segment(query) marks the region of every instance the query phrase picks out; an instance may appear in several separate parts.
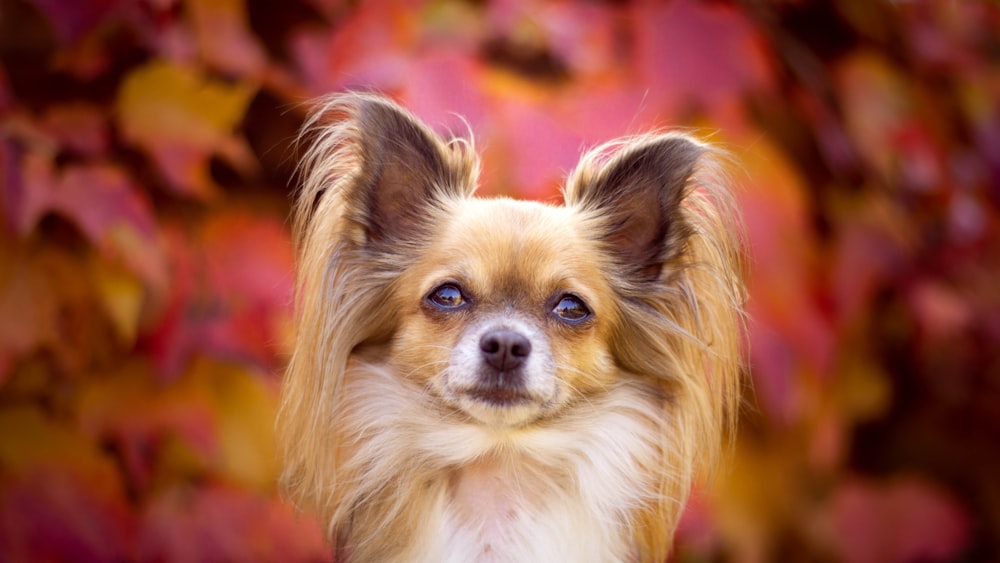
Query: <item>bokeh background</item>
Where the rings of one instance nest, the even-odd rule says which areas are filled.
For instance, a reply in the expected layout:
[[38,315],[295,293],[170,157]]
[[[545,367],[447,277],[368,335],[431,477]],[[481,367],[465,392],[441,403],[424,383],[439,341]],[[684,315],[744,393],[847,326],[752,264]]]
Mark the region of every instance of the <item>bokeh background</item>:
[[276,461],[272,426],[281,371],[288,350],[292,260],[287,217],[294,187],[294,138],[313,96],[348,89],[377,89],[395,97],[444,134],[473,135],[485,157],[481,193],[551,200],[583,149],[612,138],[663,126],[684,127],[728,148],[742,165],[736,174],[751,254],[748,391],[733,455],[685,513],[675,561],[997,561],[1000,555],[1000,10],[993,0],[498,1],[176,0],[0,0],[0,561],[329,561],[316,523],[283,504],[275,489]]

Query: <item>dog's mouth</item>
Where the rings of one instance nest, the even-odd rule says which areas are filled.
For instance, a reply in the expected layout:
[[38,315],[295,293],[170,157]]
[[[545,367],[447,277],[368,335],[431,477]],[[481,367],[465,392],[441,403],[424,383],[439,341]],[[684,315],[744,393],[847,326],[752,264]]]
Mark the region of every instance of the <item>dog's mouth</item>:
[[481,382],[460,390],[454,390],[453,398],[457,407],[472,418],[487,425],[502,427],[519,427],[532,422],[545,412],[550,404],[550,400],[522,386],[502,385],[491,385],[485,382]]
[[532,397],[522,389],[499,386],[477,386],[467,391],[467,395],[475,400],[499,407],[507,407],[525,404],[533,401]]

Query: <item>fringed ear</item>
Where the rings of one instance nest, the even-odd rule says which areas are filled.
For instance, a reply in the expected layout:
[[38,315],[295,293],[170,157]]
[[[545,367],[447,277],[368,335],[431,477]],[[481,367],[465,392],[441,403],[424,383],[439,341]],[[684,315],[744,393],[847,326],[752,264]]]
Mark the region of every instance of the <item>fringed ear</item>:
[[474,154],[464,141],[445,142],[408,112],[387,98],[376,95],[354,93],[331,96],[306,126],[317,137],[306,159],[307,192],[312,183],[312,205],[316,207],[331,187],[336,186],[344,218],[361,229],[365,244],[378,247],[419,237],[429,226],[426,217],[433,206],[443,198],[468,196],[474,188],[476,165]]
[[365,343],[382,341],[393,329],[398,318],[388,299],[392,281],[417,255],[410,250],[426,241],[424,230],[434,228],[435,217],[448,200],[469,196],[474,189],[478,165],[470,143],[460,140],[444,142],[409,113],[387,99],[368,94],[350,93],[325,97],[311,115],[298,142],[306,147],[299,171],[302,180],[293,215],[297,262],[295,318],[296,342],[282,386],[282,397],[276,425],[282,450],[282,488],[295,503],[318,511],[333,539],[350,521],[353,505],[345,501],[351,478],[340,462],[345,446],[341,429],[331,424],[332,414],[342,408],[342,390],[351,356]]
[[[606,146],[586,156],[568,182],[565,197],[568,205],[595,213],[603,219],[602,238],[608,245],[609,255],[623,267],[629,278],[637,282],[652,282],[659,279],[663,264],[682,253],[691,228],[686,225],[680,206],[688,191],[688,182],[705,148],[686,137],[673,135],[660,135],[634,141]],[[608,162],[600,162],[610,154]]]
[[363,98],[356,109],[357,126],[361,134],[360,152],[362,168],[354,187],[362,205],[358,219],[363,225],[369,240],[377,244],[412,237],[426,227],[424,216],[436,198],[457,190],[462,178],[456,175],[443,149],[444,145],[437,136],[398,106],[380,98]]

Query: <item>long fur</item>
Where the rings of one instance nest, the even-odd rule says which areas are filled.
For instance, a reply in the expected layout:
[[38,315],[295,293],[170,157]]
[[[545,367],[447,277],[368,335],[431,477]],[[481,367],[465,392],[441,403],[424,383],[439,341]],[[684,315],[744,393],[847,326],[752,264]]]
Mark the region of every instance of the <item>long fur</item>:
[[[662,561],[668,554],[676,526],[694,479],[713,464],[735,417],[740,385],[743,290],[739,223],[715,149],[682,135],[659,133],[615,141],[586,154],[566,182],[564,207],[486,199],[495,217],[570,217],[593,245],[592,260],[609,292],[599,343],[612,352],[600,369],[577,369],[572,356],[558,364],[559,373],[589,372],[564,385],[572,394],[558,410],[514,427],[484,424],[439,398],[434,388],[399,367],[402,362],[417,372],[444,369],[431,351],[400,352],[402,294],[425,268],[454,212],[470,207],[480,167],[469,141],[445,142],[391,102],[366,94],[341,94],[324,99],[308,123],[302,139],[310,145],[301,167],[304,181],[295,206],[294,233],[297,254],[296,341],[283,386],[278,428],[283,457],[282,487],[294,503],[321,516],[338,560],[364,561]],[[616,246],[633,238],[620,203],[634,177],[644,182],[679,182],[680,190],[660,199],[669,219],[657,233],[657,256],[634,252],[635,267],[616,261]],[[427,186],[429,204],[412,213],[409,204],[373,202],[368,186],[378,174],[399,175],[403,169],[414,185]],[[420,149],[425,138],[434,146],[430,158],[419,149],[403,155],[410,167],[382,161],[404,140],[370,138],[402,128]],[[676,167],[653,161],[662,154],[678,157]],[[389,219],[377,217],[378,206],[388,206]],[[658,178],[678,167],[677,178]]]

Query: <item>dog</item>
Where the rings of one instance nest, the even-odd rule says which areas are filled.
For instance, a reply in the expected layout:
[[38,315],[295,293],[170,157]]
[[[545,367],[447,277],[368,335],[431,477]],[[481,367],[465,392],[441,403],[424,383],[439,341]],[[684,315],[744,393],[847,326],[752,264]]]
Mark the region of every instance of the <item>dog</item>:
[[682,134],[660,132],[614,141],[585,154],[565,182],[562,205],[474,196],[480,164],[470,140],[444,140],[389,98],[353,92],[324,98],[305,123],[301,186],[292,214],[297,260],[295,315],[296,339],[282,388],[277,427],[283,458],[281,489],[300,508],[319,515],[338,561],[365,562],[663,561],[671,550],[675,528],[695,478],[713,465],[735,421],[742,369],[743,265],[740,221],[716,149]]

